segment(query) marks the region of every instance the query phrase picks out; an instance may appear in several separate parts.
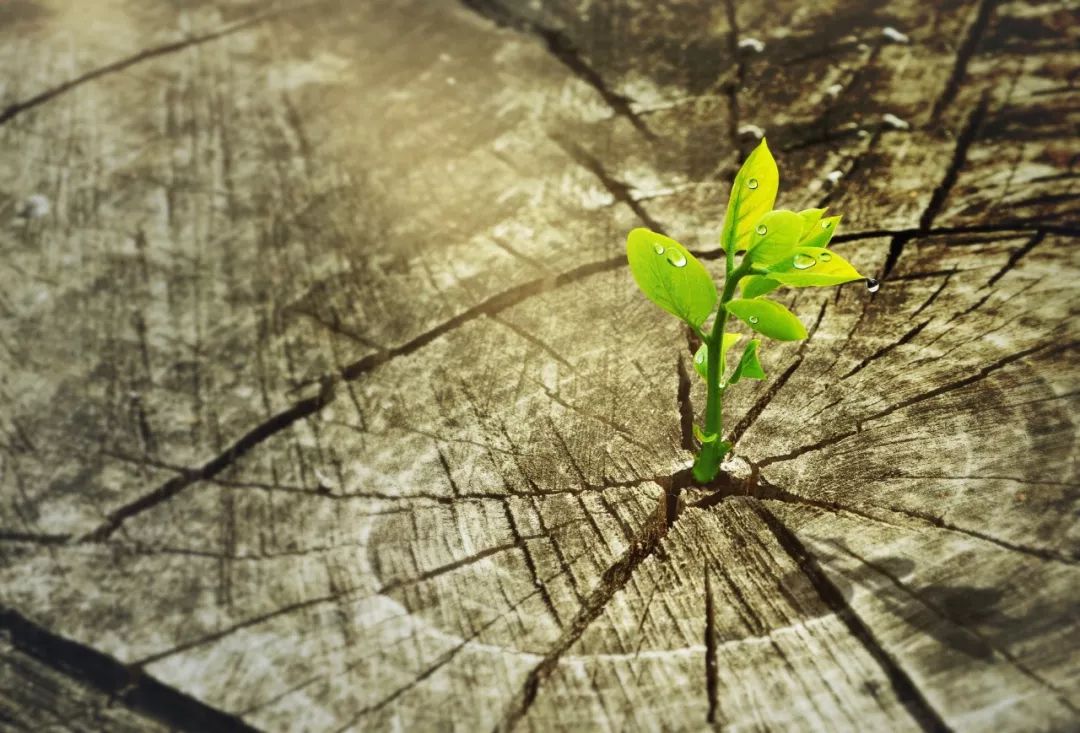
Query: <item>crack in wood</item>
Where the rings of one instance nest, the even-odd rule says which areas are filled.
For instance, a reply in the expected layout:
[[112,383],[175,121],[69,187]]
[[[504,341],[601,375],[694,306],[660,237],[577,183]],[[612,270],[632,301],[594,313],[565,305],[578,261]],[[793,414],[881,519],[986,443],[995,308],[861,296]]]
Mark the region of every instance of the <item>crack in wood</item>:
[[299,6],[276,8],[256,14],[251,17],[229,24],[215,31],[195,36],[191,36],[166,44],[143,50],[126,57],[89,71],[22,101],[15,102],[0,111],[0,126],[23,112],[43,104],[64,94],[81,85],[110,74],[125,70],[144,61],[174,53],[182,50],[226,37],[250,28],[269,19],[287,13],[309,8],[314,5],[324,4],[326,0],[319,2],[310,2]]
[[717,642],[715,624],[715,610],[709,569],[706,565],[705,572],[705,632],[705,666],[706,688],[708,703],[706,722],[712,725],[716,723],[718,708],[718,675]]
[[138,669],[125,664],[102,652],[54,633],[9,608],[0,607],[0,628],[14,647],[83,685],[96,689],[141,715],[160,721],[174,730],[204,733],[243,731],[252,732],[257,730],[239,717],[212,707],[166,684]]
[[993,10],[1000,0],[978,0],[975,15],[956,53],[952,69],[941,94],[935,102],[929,118],[931,123],[936,122],[944,110],[955,98],[966,75],[968,66],[975,53],[988,26]]
[[500,731],[511,731],[525,716],[537,696],[540,686],[556,668],[562,655],[579,639],[589,625],[599,617],[615,595],[623,589],[641,563],[655,552],[668,529],[666,506],[666,497],[662,497],[657,512],[649,518],[625,552],[604,571],[597,583],[585,599],[580,609],[560,636],[544,655],[540,662],[529,671],[520,690],[511,700],[495,730]]
[[599,160],[579,145],[574,142],[559,136],[550,137],[565,153],[579,165],[594,175],[614,199],[628,206],[643,224],[650,229],[660,233],[665,233],[665,227],[651,216],[645,209],[640,200],[631,195],[629,186],[611,176]]
[[766,390],[755,402],[733,429],[730,437],[731,443],[736,443],[753,424],[770,403],[777,393],[783,388],[794,373],[803,362],[803,358],[800,354],[779,377],[771,382]]
[[197,470],[184,472],[170,479],[153,491],[112,511],[101,525],[84,536],[79,541],[99,542],[106,539],[119,529],[124,522],[136,515],[172,498],[197,482],[213,478],[266,439],[299,420],[314,414],[333,399],[335,381],[324,378],[318,395],[299,401],[289,408],[253,428],[235,442],[224,452],[212,459]]
[[927,205],[921,214],[918,227],[913,233],[905,233],[894,236],[881,273],[881,279],[886,279],[894,268],[908,242],[918,236],[924,236],[930,232],[934,221],[942,209],[947,198],[958,178],[961,170],[966,163],[969,148],[974,142],[988,110],[990,96],[987,90],[968,118],[956,140],[952,156],[940,183],[936,186]]
[[842,621],[849,631],[862,645],[879,666],[889,682],[895,695],[915,722],[925,731],[949,731],[950,729],[937,711],[931,706],[917,685],[903,668],[886,650],[839,590],[822,570],[817,560],[791,530],[760,502],[755,502],[751,507],[810,582],[823,602]]
[[865,358],[840,378],[840,381],[846,380],[860,371],[876,360],[879,359],[898,347],[906,344],[913,340],[933,319],[928,319],[912,328],[895,341],[883,347]]
[[545,26],[511,11],[495,0],[460,0],[464,7],[500,27],[508,28],[524,34],[533,36],[541,40],[550,54],[581,80],[595,91],[616,116],[624,118],[647,139],[655,139],[655,135],[631,106],[631,99],[612,90],[603,78],[582,56],[571,39],[563,31]]
[[958,620],[944,608],[917,590],[908,586],[898,577],[887,568],[866,558],[840,543],[832,541],[831,546],[888,579],[892,585],[943,620],[955,625],[984,648],[999,655],[1027,677],[1054,694],[1061,704],[1080,719],[1080,710],[1068,698],[1067,693],[1049,680],[1034,671],[1006,648],[973,626],[967,625]]
[[988,288],[992,286],[1019,263],[1019,261],[1029,253],[1045,239],[1046,235],[1046,230],[1040,229],[1022,246],[1014,250],[1010,255],[1003,267],[990,278],[984,286],[984,288]]

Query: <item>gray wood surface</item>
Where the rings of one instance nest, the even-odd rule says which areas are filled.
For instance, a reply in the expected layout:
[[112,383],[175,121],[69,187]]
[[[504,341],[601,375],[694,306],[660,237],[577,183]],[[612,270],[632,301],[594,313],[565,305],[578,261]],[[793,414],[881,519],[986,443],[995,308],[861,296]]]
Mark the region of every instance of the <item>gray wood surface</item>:
[[[1068,2],[711,2],[444,0],[257,2],[238,0],[9,0],[0,3],[0,695],[0,728],[18,730],[853,730],[1062,731],[1080,727],[1080,472],[1078,442],[1077,68],[1080,13]],[[739,450],[714,486],[690,486],[690,415],[704,406],[704,388],[690,370],[687,334],[636,291],[622,254],[627,230],[645,224],[683,241],[722,275],[717,238],[733,171],[763,132],[778,159],[783,208],[827,205],[845,217],[835,249],[884,284],[875,295],[858,284],[780,293],[813,333],[807,342],[766,346],[767,382],[738,385],[725,407]]]

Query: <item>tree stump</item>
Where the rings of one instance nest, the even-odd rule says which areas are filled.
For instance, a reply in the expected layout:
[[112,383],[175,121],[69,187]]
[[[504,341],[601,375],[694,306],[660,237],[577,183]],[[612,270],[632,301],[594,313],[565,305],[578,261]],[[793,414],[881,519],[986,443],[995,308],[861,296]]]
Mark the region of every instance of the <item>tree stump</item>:
[[[0,728],[36,730],[963,730],[1072,730],[1080,719],[1080,470],[1078,445],[1077,12],[1065,2],[682,3],[473,0],[89,2],[10,0],[0,4],[0,249]],[[686,243],[721,277],[717,240],[732,173],[764,133],[781,167],[780,207],[828,206],[845,217],[835,248],[884,286],[779,292],[813,334],[802,344],[770,344],[762,356],[769,381],[735,388],[726,410],[738,453],[714,486],[691,485],[692,421],[705,405],[683,330],[636,291],[623,256],[626,232],[647,225]]]

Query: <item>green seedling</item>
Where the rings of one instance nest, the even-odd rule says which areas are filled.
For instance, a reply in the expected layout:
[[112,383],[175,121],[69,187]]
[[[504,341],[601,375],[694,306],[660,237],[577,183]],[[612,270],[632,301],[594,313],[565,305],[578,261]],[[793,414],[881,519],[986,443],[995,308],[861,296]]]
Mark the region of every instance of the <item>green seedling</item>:
[[[726,263],[724,285],[719,292],[706,268],[681,243],[643,227],[631,231],[627,240],[627,254],[632,274],[641,291],[658,306],[686,322],[703,341],[692,361],[696,372],[706,381],[707,395],[703,427],[694,423],[694,435],[700,446],[693,468],[694,478],[704,484],[714,479],[725,456],[734,448],[731,441],[723,439],[722,401],[727,389],[745,379],[762,380],[767,378],[758,359],[763,337],[781,341],[795,341],[808,338],[804,324],[783,305],[765,297],[782,287],[823,287],[864,279],[872,292],[877,290],[877,282],[860,274],[847,260],[827,248],[839,224],[841,216],[824,217],[825,208],[800,211],[773,210],[779,183],[777,167],[764,139],[742,165],[734,181],[720,237]],[[743,336],[728,329],[731,316],[749,327],[752,335],[732,369],[728,369],[728,353]]]

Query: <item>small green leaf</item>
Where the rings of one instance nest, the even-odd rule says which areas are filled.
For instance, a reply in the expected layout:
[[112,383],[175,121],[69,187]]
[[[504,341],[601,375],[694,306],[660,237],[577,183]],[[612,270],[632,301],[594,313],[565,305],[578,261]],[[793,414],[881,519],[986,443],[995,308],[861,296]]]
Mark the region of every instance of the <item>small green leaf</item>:
[[841,256],[829,250],[820,248],[800,246],[796,248],[792,255],[769,268],[769,277],[782,283],[798,287],[815,286],[821,287],[841,284],[865,278],[856,269]]
[[[696,352],[693,361],[695,370],[703,379],[707,379],[707,371],[708,351],[707,344],[703,343]],[[723,376],[724,368],[724,362],[727,353],[734,344],[741,338],[742,334],[726,332],[723,337],[722,348],[721,377]]]
[[751,275],[742,280],[741,290],[743,298],[755,298],[767,294],[780,287],[781,283],[764,276]]
[[793,341],[807,338],[807,332],[802,322],[782,305],[773,301],[760,299],[736,299],[729,302],[725,306],[728,311],[746,323],[754,330],[774,339],[782,341]]
[[700,443],[705,444],[714,442],[719,438],[719,434],[716,433],[706,434],[702,428],[695,423],[693,426],[693,433]]
[[752,339],[747,345],[744,350],[742,356],[731,377],[728,383],[734,385],[743,378],[758,380],[764,380],[766,376],[762,368],[758,359],[758,348],[760,344],[760,340],[756,339]]
[[759,220],[751,234],[747,256],[755,266],[766,267],[787,257],[798,245],[803,229],[803,220],[800,215],[788,210],[776,210],[766,214]]
[[703,265],[680,244],[674,240],[644,228],[635,228],[627,237],[627,255],[633,276],[638,286],[647,297],[662,308],[697,328],[714,312],[718,298],[715,284]]
[[799,242],[800,246],[823,248],[827,246],[839,225],[842,215],[824,218],[807,228],[804,232]]
[[811,232],[813,227],[817,226],[822,217],[827,209],[821,208],[819,209],[808,209],[800,211],[799,215],[803,220],[803,231],[805,235]]
[[734,180],[722,229],[720,242],[725,251],[738,251],[748,249],[751,235],[757,222],[772,209],[777,194],[779,179],[778,169],[764,138],[750,154],[740,169]]

